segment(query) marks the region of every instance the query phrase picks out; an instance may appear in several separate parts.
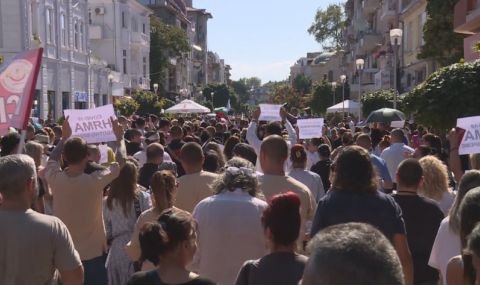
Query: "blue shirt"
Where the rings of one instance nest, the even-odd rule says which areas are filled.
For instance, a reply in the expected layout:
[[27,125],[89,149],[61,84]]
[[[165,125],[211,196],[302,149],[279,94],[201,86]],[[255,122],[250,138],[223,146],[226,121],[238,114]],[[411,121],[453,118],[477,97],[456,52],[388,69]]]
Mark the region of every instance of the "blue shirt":
[[372,154],[370,154],[371,159],[372,163],[376,169],[378,173],[383,181],[392,181],[392,179],[388,170],[387,164],[386,164],[385,160],[381,158],[376,155]]

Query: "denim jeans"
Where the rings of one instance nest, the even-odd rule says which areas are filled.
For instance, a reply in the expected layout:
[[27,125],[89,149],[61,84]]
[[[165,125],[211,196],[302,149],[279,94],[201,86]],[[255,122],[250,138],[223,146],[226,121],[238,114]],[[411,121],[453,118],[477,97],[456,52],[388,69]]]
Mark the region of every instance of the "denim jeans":
[[107,285],[107,272],[105,264],[107,255],[103,255],[92,259],[82,261],[84,269],[84,285]]

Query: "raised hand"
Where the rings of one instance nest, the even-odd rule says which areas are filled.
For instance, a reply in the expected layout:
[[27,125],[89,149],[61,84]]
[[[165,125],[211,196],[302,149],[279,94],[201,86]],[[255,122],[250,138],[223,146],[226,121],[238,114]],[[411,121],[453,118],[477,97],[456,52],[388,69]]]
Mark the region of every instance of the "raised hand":
[[72,134],[72,130],[69,123],[69,116],[67,116],[63,122],[62,127],[62,140],[64,141],[71,137]]
[[258,120],[260,116],[261,112],[261,111],[260,107],[257,107],[254,112],[253,114],[253,118],[254,120]]
[[110,119],[112,126],[113,131],[116,137],[117,141],[121,141],[123,139],[124,133],[122,125],[118,122],[118,119],[111,117]]

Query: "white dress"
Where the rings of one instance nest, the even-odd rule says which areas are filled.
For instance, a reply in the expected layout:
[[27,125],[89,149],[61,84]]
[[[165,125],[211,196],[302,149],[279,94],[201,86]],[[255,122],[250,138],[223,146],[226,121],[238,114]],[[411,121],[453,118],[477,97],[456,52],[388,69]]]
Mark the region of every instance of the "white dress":
[[[111,241],[109,252],[107,257],[106,264],[109,285],[123,285],[127,283],[134,271],[133,265],[124,249],[126,244],[128,243],[132,235],[137,218],[137,215],[133,203],[127,217],[126,217],[120,204],[115,201],[112,204],[112,209],[107,208],[106,199],[104,202],[103,213],[107,239]],[[139,199],[140,209],[142,212],[152,207],[150,196],[147,192],[140,191]]]

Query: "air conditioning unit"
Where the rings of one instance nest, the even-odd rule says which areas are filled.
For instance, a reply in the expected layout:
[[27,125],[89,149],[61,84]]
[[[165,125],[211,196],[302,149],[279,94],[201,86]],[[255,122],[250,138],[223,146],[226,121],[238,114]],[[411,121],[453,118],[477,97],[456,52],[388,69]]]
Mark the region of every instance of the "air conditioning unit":
[[104,15],[105,13],[105,8],[103,7],[99,7],[95,8],[95,13],[98,15]]

